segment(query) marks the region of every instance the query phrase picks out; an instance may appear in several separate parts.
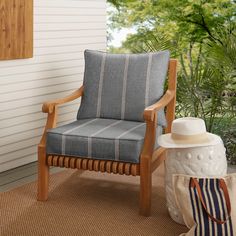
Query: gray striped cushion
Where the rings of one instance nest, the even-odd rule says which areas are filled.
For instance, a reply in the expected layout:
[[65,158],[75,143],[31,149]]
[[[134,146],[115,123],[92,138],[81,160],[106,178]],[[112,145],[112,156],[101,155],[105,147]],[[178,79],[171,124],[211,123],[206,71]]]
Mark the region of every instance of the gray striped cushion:
[[[126,162],[139,163],[139,157],[143,145],[145,132],[145,122],[137,122],[120,120],[95,118],[96,119],[82,119],[60,127],[49,130],[47,134],[47,154],[65,155],[72,156],[87,157],[95,159],[100,159],[122,161]],[[160,125],[157,130],[157,136],[161,135],[162,131],[162,127]]]
[[[105,118],[138,121],[143,121],[143,112],[145,108],[159,100],[163,94],[165,80],[168,68],[169,58],[169,51],[163,51],[155,53],[137,54],[111,54],[95,51],[85,50],[85,57],[84,90],[84,92],[77,118],[79,119],[90,118]],[[158,124],[164,126],[166,125],[164,112],[163,110],[158,113]]]

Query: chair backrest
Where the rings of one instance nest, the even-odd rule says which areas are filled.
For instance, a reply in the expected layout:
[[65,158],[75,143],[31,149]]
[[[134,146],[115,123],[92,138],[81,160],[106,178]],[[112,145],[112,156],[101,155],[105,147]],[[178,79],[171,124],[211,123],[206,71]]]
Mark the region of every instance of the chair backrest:
[[[143,121],[143,112],[146,107],[156,102],[162,97],[164,89],[164,84],[168,69],[170,57],[169,51],[162,51],[154,53],[132,54],[111,54],[97,51],[85,50],[85,69],[83,86],[84,84],[84,92],[77,118],[79,119],[95,117],[139,121]],[[158,113],[158,124],[165,126],[166,124],[164,112],[163,110]]]

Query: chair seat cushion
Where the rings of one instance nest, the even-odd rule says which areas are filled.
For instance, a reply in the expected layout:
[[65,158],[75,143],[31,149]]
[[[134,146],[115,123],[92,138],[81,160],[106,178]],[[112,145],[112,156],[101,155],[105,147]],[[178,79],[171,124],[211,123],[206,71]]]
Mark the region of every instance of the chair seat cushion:
[[[112,119],[92,118],[94,119],[82,119],[63,126],[51,129],[47,132],[47,154],[71,156],[97,159],[112,160],[126,162],[138,163],[144,140],[146,125],[144,122],[138,122]],[[157,132],[157,136],[162,135],[162,127],[158,125]]]

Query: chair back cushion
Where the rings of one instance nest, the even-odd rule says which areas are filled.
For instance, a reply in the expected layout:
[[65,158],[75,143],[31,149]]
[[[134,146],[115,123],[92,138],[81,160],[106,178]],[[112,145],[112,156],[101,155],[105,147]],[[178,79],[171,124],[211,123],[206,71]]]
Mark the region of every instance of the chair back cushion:
[[[169,59],[170,56],[169,51],[162,51],[154,53],[134,54],[111,54],[97,51],[85,50],[85,69],[83,85],[84,85],[84,92],[77,118],[79,119],[90,118],[104,118],[137,121],[143,121],[143,112],[146,107],[156,102],[162,97],[164,89],[164,84],[168,69]],[[164,126],[166,125],[164,112],[163,110],[158,113],[158,124]]]

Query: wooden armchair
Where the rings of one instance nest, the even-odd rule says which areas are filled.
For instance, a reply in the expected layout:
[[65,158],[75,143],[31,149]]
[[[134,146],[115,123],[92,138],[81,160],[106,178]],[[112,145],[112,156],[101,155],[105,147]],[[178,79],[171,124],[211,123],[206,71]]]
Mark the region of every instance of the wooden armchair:
[[44,113],[48,113],[47,123],[41,140],[38,146],[38,200],[43,201],[47,200],[48,196],[49,174],[49,166],[54,166],[70,168],[74,168],[93,171],[98,171],[123,175],[127,175],[140,176],[140,215],[150,216],[151,210],[152,175],[152,173],[164,160],[164,156],[165,148],[155,148],[156,138],[157,137],[156,132],[158,124],[157,115],[158,111],[166,106],[166,115],[167,125],[165,129],[165,133],[170,132],[171,124],[175,115],[176,89],[176,75],[177,61],[171,58],[169,62],[168,79],[168,89],[158,102],[145,108],[143,114],[146,125],[144,125],[145,130],[145,134],[142,149],[141,148],[139,163],[116,160],[89,158],[78,156],[72,156],[64,153],[60,154],[55,154],[47,153],[47,131],[56,127],[57,119],[57,112],[58,106],[65,103],[84,96],[85,90],[84,86],[83,86],[69,96],[64,98],[44,103],[42,109]]

